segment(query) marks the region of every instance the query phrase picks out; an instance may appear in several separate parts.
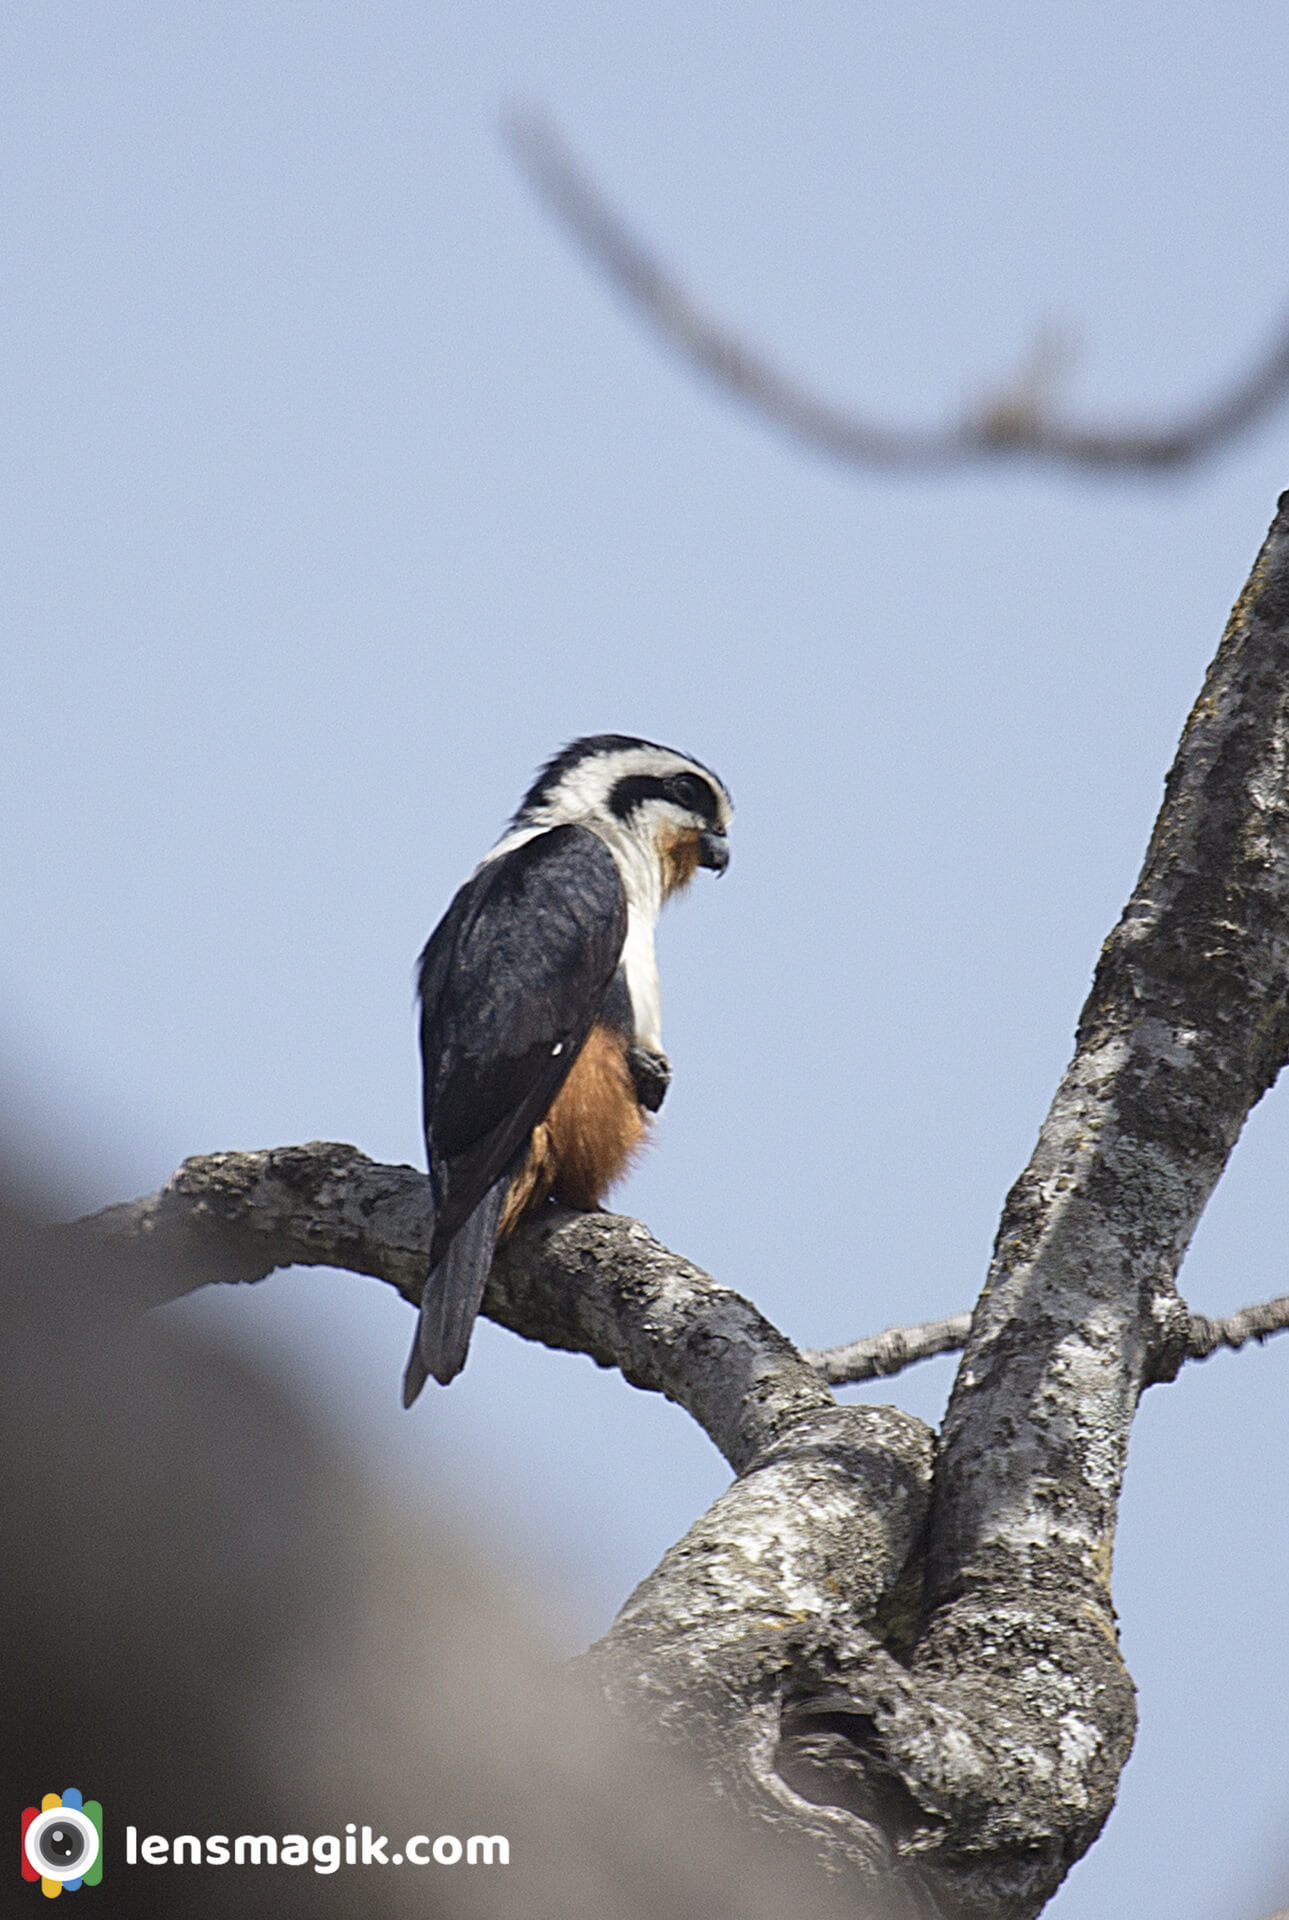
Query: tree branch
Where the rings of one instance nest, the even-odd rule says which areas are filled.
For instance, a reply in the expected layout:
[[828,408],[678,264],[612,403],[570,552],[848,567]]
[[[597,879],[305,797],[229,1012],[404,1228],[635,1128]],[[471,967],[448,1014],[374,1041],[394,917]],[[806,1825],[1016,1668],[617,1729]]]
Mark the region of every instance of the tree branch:
[[[917,1362],[964,1349],[971,1326],[971,1314],[967,1312],[904,1328],[895,1328],[826,1350],[801,1349],[801,1358],[831,1386],[858,1384],[875,1378],[892,1377]],[[1238,1351],[1252,1339],[1260,1344],[1277,1332],[1289,1331],[1289,1294],[1264,1303],[1250,1305],[1229,1316],[1213,1318],[1191,1312],[1183,1357],[1187,1361],[1204,1360],[1220,1348]]]
[[[900,1588],[926,1530],[933,1440],[923,1423],[893,1408],[839,1407],[818,1374],[748,1302],[661,1246],[635,1221],[603,1213],[578,1214],[551,1207],[531,1219],[497,1252],[482,1311],[527,1338],[581,1352],[687,1408],[741,1476],[663,1565],[676,1579],[676,1627],[694,1623],[685,1587],[697,1575],[705,1613],[721,1615],[727,1652],[746,1661],[767,1634],[776,1659],[738,1703],[718,1662],[683,1705],[686,1740],[718,1763],[730,1739],[732,1711],[741,1730],[756,1723],[749,1764],[779,1824],[840,1866],[888,1859],[881,1831],[842,1808],[816,1808],[780,1780],[774,1768],[779,1729],[778,1654],[787,1637],[846,1645]],[[255,1282],[282,1265],[326,1265],[377,1277],[417,1301],[429,1251],[427,1181],[413,1168],[375,1164],[351,1146],[314,1142],[307,1146],[189,1158],[160,1192],[52,1230],[71,1256],[84,1247],[116,1249],[147,1304],[211,1282]],[[659,1684],[660,1723],[667,1727],[678,1717]],[[905,1594],[891,1619],[909,1611]]]
[[1276,1333],[1289,1330],[1289,1294],[1264,1303],[1247,1306],[1233,1315],[1211,1319],[1192,1312],[1185,1356],[1187,1360],[1204,1360],[1220,1348],[1238,1351],[1251,1340],[1261,1343]]
[[1014,456],[1105,472],[1161,471],[1195,463],[1231,441],[1280,405],[1289,389],[1289,322],[1282,321],[1267,348],[1248,370],[1211,398],[1172,419],[1157,423],[1084,425],[1055,418],[1048,409],[1052,355],[1041,341],[1031,364],[956,424],[931,430],[880,425],[825,399],[785,373],[697,303],[674,275],[627,226],[574,158],[551,122],[534,112],[513,115],[505,129],[511,149],[534,188],[597,266],[638,312],[692,367],[795,438],[824,454],[859,466],[925,471]]
[[[1112,1541],[1129,1430],[1143,1387],[1172,1377],[1202,1333],[1175,1290],[1175,1272],[1247,1115],[1289,1056],[1289,494],[1230,620],[1178,751],[1139,881],[1102,953],[1068,1066],[1029,1164],[1009,1195],[931,1471],[932,1435],[895,1408],[837,1407],[820,1377],[750,1305],[663,1249],[632,1221],[548,1212],[536,1217],[495,1260],[485,1310],[532,1338],[581,1349],[690,1409],[735,1466],[739,1477],[635,1592],[588,1660],[608,1698],[655,1730],[696,1745],[727,1797],[859,1877],[866,1906],[890,1917],[1031,1920],[1102,1828],[1132,1742],[1135,1709],[1108,1591]],[[321,1147],[190,1161],[162,1194],[63,1231],[113,1237],[142,1263],[170,1240],[211,1279],[256,1278],[285,1261],[351,1265],[417,1295],[426,1257],[425,1183],[412,1169],[375,1167],[349,1148]],[[1278,1304],[1233,1318],[1230,1343],[1260,1335]]]
[[[659,1244],[638,1221],[606,1213],[579,1214],[551,1206],[529,1220],[497,1253],[483,1306],[484,1314],[528,1339],[589,1354],[600,1366],[616,1366],[633,1385],[662,1393],[686,1408],[738,1472],[811,1419],[846,1416],[818,1374],[748,1301]],[[351,1146],[318,1142],[298,1147],[191,1157],[158,1193],[54,1230],[58,1236],[120,1250],[152,1303],[210,1282],[255,1282],[280,1267],[323,1265],[381,1278],[413,1303],[419,1302],[429,1249],[428,1182],[415,1168],[376,1164]]]
[[894,1328],[827,1350],[803,1349],[801,1357],[832,1386],[860,1383],[871,1379],[895,1376],[913,1364],[945,1353],[962,1351],[971,1325],[970,1311],[904,1328]]
[[[775,1636],[751,1621],[731,1647],[726,1605],[701,1580],[715,1509],[636,1592],[596,1655],[610,1695],[656,1722],[722,1684],[735,1709],[723,1750],[715,1710],[706,1719],[714,1762],[737,1796],[782,1820],[785,1791],[828,1806],[835,1850],[882,1876],[882,1900],[905,1899],[913,1912],[1015,1919],[1037,1913],[1107,1818],[1134,1733],[1133,1687],[1120,1658],[1108,1579],[1128,1430],[1144,1385],[1174,1375],[1188,1347],[1192,1322],[1173,1285],[1183,1253],[1250,1108],[1277,1076],[1289,1044],[1289,495],[1230,621],[1184,735],[1137,887],[1103,952],[1069,1065],[1028,1167],[1011,1191],[940,1439],[928,1536],[908,1616],[891,1588],[849,1635],[820,1639],[813,1616]],[[782,1587],[791,1592],[804,1549],[781,1522]],[[725,1531],[738,1537],[741,1482],[726,1497]],[[765,1728],[777,1710],[780,1743],[767,1758]]]

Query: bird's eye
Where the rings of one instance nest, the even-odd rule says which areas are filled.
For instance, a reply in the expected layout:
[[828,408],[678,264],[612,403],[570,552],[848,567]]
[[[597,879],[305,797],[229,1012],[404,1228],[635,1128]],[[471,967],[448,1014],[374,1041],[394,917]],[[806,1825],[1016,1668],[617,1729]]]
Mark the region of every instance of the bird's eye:
[[712,794],[706,782],[693,775],[682,774],[675,777],[671,783],[672,798],[685,809],[705,817],[712,809]]

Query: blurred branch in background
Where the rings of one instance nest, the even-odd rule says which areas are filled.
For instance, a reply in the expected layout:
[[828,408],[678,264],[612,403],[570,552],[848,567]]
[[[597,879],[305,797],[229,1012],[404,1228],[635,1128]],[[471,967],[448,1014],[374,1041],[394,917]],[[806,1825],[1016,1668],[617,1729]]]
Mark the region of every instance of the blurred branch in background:
[[707,313],[610,204],[547,118],[530,110],[510,115],[504,128],[509,147],[532,185],[597,266],[638,312],[692,367],[794,437],[828,456],[863,467],[924,471],[956,467],[1011,456],[1093,471],[1124,473],[1175,471],[1197,464],[1239,437],[1279,406],[1289,391],[1289,317],[1282,320],[1267,350],[1223,389],[1169,421],[1084,424],[1055,416],[1052,390],[1069,357],[1064,343],[1045,335],[1038,340],[1026,365],[954,423],[932,430],[881,425],[812,391],[754,349],[739,333]]

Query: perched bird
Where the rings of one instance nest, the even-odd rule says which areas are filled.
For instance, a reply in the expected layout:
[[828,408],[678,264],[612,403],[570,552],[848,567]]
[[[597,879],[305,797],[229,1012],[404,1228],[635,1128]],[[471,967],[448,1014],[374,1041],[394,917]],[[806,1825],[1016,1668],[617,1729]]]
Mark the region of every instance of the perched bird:
[[607,733],[579,739],[555,755],[538,775],[505,834],[458,892],[424,949],[419,966],[424,1122],[434,1214],[430,1259],[418,1330],[404,1379],[404,1405],[410,1406],[430,1374],[446,1385],[462,1369],[497,1241],[550,1196],[568,1206],[590,1210],[627,1168],[666,1092],[671,1070],[662,1049],[654,927],[662,901],[687,885],[699,867],[725,871],[732,806],[723,783],[704,765],[661,745]]

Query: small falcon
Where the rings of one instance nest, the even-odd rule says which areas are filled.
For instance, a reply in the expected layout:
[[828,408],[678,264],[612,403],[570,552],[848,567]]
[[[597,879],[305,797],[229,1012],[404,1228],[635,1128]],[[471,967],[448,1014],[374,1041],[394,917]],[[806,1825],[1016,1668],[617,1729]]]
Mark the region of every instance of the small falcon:
[[505,834],[459,891],[424,949],[419,966],[424,1121],[434,1219],[419,1327],[404,1379],[404,1405],[410,1407],[430,1374],[446,1385],[462,1369],[497,1241],[548,1197],[573,1208],[592,1209],[628,1168],[667,1089],[671,1070],[662,1049],[654,929],[662,902],[688,884],[699,867],[725,871],[732,806],[724,784],[701,762],[636,737],[607,734],[578,739],[553,757],[538,775]]

